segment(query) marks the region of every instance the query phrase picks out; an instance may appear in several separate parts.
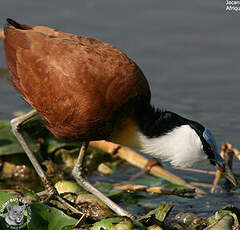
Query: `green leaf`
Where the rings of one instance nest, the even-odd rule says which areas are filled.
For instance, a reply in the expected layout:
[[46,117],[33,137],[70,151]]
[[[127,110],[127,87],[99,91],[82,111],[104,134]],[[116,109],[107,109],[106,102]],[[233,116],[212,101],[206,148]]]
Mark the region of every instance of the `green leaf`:
[[50,207],[46,205],[42,204],[31,204],[30,207],[32,212],[31,215],[31,220],[28,226],[29,229],[34,230],[61,230],[69,226],[74,226],[77,222],[78,220],[66,215],[66,214],[59,210],[53,207]]
[[45,145],[47,145],[47,149],[48,153],[51,153],[57,151],[58,149],[65,148],[71,148],[71,149],[75,148],[80,147],[80,143],[79,142],[75,142],[65,141],[60,139],[56,139],[53,135],[49,133],[49,134],[45,139]]
[[91,230],[113,230],[115,229],[115,225],[121,222],[120,221],[118,218],[107,218],[109,219],[105,219],[98,222],[93,225],[94,226],[89,229]]
[[8,201],[13,198],[16,198],[17,197],[16,193],[4,192],[0,192],[0,209],[4,208],[1,206],[3,205]]
[[137,221],[133,221],[133,229],[136,230],[146,230],[146,229],[143,224]]
[[172,203],[167,203],[166,201],[162,201],[156,211],[155,215],[156,219],[162,222],[164,221],[174,206],[174,204]]
[[44,140],[43,146],[44,144],[46,147],[47,152],[50,153],[54,152],[59,149],[65,147],[69,147],[71,148],[80,146],[79,142],[73,142],[67,141],[60,139],[56,139],[52,133],[47,129],[42,121],[41,117],[38,115],[35,116],[28,120],[23,123],[23,128],[26,133],[33,139],[43,138]]
[[99,190],[103,193],[106,194],[107,194],[113,189],[113,185],[110,183],[105,182],[101,183],[98,183],[94,186]]
[[113,185],[110,183],[104,182],[102,183],[97,183],[95,186],[96,188],[104,194],[109,197],[118,196],[124,193],[124,191],[116,189],[114,189]]
[[[45,149],[50,153],[54,152],[59,149],[64,147],[71,148],[78,147],[81,145],[77,142],[72,142],[56,139],[46,128],[43,124],[41,120],[40,116],[34,116],[34,117],[24,122],[22,126],[22,130],[26,141],[34,152],[39,151],[40,147],[40,143],[38,142],[38,138],[44,138],[44,143]],[[0,120],[0,155],[9,155],[19,153],[24,153],[24,151],[16,138],[12,132],[10,122],[8,121]]]
[[[14,135],[11,129],[11,126],[9,121],[1,121],[0,119],[0,155],[9,155],[19,153],[24,153],[24,151],[21,146],[20,144]],[[30,127],[28,124],[27,129],[31,134],[31,138],[24,130],[24,137],[26,141],[29,145],[31,149],[32,149],[36,152],[39,151],[40,147],[40,145],[36,139],[32,138],[32,134],[34,134],[34,130],[36,129],[36,125],[35,127]]]
[[171,188],[180,190],[184,189],[188,189],[188,187],[183,185],[173,184],[168,184],[163,186],[166,188]]
[[164,184],[165,184],[164,180],[163,180],[160,178],[155,177],[151,176],[145,176],[142,178],[140,178],[133,181],[127,181],[123,183],[120,184],[127,184],[140,185],[144,185],[150,187],[160,186]]
[[157,225],[163,227],[163,229],[169,229],[169,230],[173,229],[172,227],[165,224],[164,221],[171,210],[174,206],[174,204],[170,203],[165,202],[167,201],[162,201],[157,209],[151,211],[147,214],[146,215],[139,218],[138,221],[139,221],[144,224],[148,226],[156,224]]
[[0,155],[8,155],[18,153],[24,153],[24,151],[19,143],[13,134],[11,130],[10,122],[8,121],[4,121],[0,120]]

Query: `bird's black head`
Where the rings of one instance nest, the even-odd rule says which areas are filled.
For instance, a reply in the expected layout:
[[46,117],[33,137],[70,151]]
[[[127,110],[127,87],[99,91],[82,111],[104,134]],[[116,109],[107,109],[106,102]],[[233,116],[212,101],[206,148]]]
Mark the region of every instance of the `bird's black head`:
[[203,150],[206,155],[207,155],[209,160],[210,160],[211,164],[216,165],[216,163],[219,164],[224,165],[225,163],[223,159],[221,157],[217,149],[217,147],[215,139],[210,130],[204,127],[204,126],[197,122],[189,120],[188,122],[191,128],[193,128],[198,135],[202,143]]
[[204,127],[200,124],[196,122],[192,121],[190,121],[190,126],[196,131],[202,142],[203,148],[204,153],[207,154],[208,158],[213,165],[217,165],[218,167],[222,172],[225,177],[230,181],[231,181],[234,186],[237,186],[237,182],[234,176],[226,163],[221,156],[217,148],[216,142],[214,137],[210,131],[210,130]]

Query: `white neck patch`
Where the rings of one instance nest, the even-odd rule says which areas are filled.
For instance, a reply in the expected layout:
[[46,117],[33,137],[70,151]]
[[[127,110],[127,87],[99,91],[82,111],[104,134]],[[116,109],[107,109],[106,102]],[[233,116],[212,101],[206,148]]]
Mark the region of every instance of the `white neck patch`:
[[202,163],[206,163],[208,157],[203,151],[203,146],[201,141],[195,130],[188,125],[181,125],[183,126],[177,127],[168,133],[164,135],[159,137],[151,138],[145,136],[139,132],[138,135],[140,147],[140,150],[164,161],[169,161],[173,166],[189,167],[193,165],[201,164]]

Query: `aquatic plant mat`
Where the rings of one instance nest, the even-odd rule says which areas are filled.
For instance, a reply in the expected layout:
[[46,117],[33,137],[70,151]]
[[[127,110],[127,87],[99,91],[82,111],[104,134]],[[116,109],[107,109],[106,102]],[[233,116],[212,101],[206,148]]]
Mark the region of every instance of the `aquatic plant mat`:
[[[220,195],[216,202],[222,202],[222,209],[214,211],[214,205],[210,208],[205,207],[205,211],[198,213],[194,207],[195,200],[199,209],[208,205],[206,198],[210,200],[217,197],[224,190],[218,183],[222,173],[198,169],[188,169],[176,168],[177,172],[189,172],[201,175],[216,176],[213,186],[209,183],[199,181],[198,176],[184,179],[165,169],[159,164],[153,164],[148,170],[141,171],[148,166],[148,159],[133,150],[105,141],[91,142],[86,159],[86,173],[91,182],[102,192],[121,206],[136,216],[137,220],[133,221],[126,217],[119,217],[93,195],[87,193],[78,185],[74,181],[71,175],[71,171],[77,158],[81,143],[63,141],[55,139],[51,133],[44,127],[39,116],[35,117],[25,123],[23,127],[24,135],[38,159],[60,194],[72,204],[76,209],[81,211],[82,215],[66,209],[59,201],[51,199],[42,203],[42,198],[47,195],[26,155],[12,133],[9,121],[0,121],[0,167],[1,172],[0,183],[0,229],[10,229],[5,220],[9,214],[9,203],[18,207],[25,205],[24,218],[26,225],[20,229],[54,230],[71,229],[90,229],[94,230],[115,229],[216,229],[239,229],[240,209],[232,205],[228,205],[228,197],[234,200],[233,195],[229,194],[223,197],[227,198],[223,201]],[[239,151],[229,143],[223,143],[221,154],[231,167],[234,155],[239,159]],[[225,182],[225,188],[230,192],[232,188],[230,184]],[[211,189],[214,194],[210,194]]]

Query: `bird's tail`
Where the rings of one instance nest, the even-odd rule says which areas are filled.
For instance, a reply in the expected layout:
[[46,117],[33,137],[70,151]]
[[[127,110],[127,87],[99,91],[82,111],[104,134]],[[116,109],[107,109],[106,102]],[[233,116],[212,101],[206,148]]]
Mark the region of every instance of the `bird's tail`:
[[32,29],[32,26],[21,24],[9,18],[6,19],[7,23],[4,26],[4,35],[6,36],[8,32],[9,29],[13,28],[23,30],[27,30]]

